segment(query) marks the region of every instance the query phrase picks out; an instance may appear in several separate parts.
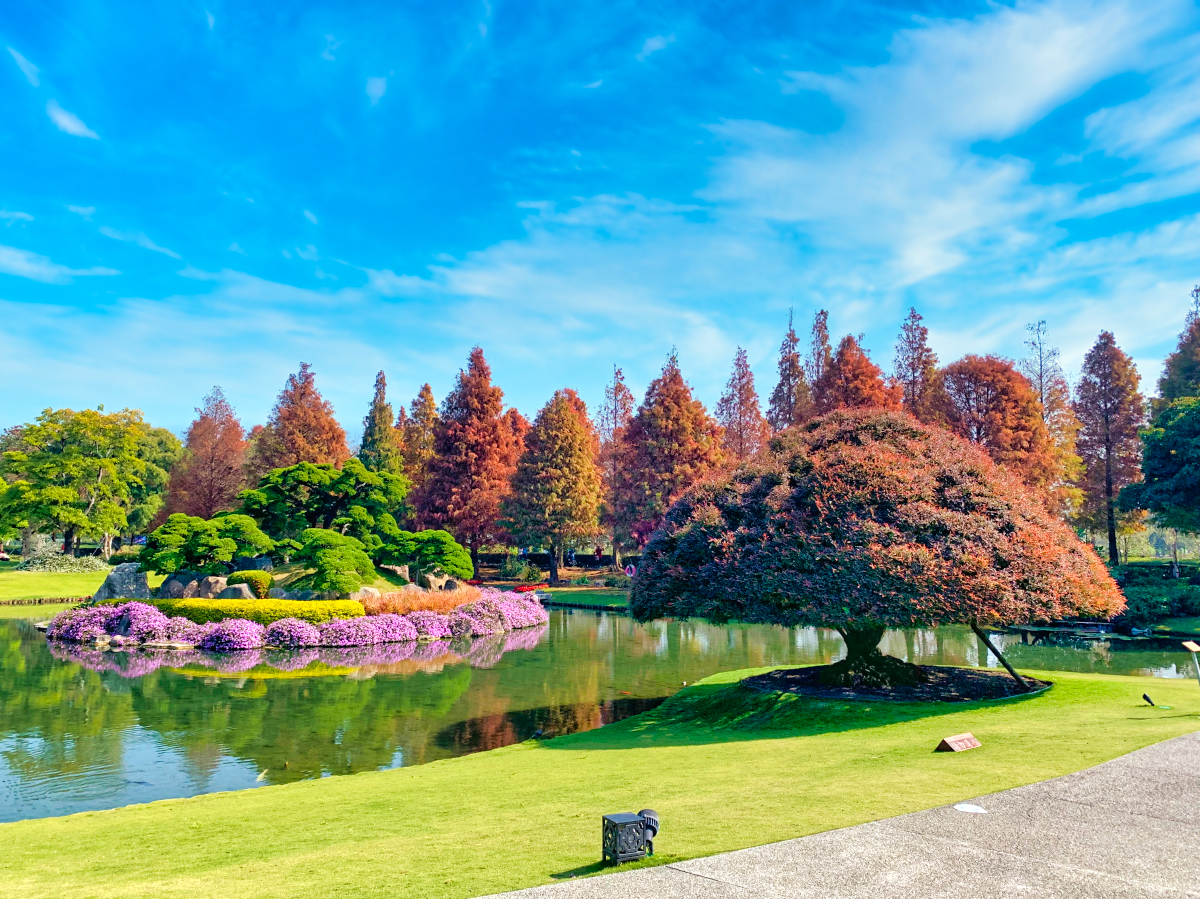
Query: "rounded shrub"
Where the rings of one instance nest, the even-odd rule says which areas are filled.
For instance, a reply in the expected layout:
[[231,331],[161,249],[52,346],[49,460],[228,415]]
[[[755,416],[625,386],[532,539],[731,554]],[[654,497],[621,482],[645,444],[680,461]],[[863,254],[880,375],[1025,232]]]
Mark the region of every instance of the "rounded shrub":
[[248,585],[259,599],[266,599],[270,590],[274,583],[274,579],[270,572],[259,570],[242,570],[232,573],[227,580],[227,584],[231,586],[244,583]]

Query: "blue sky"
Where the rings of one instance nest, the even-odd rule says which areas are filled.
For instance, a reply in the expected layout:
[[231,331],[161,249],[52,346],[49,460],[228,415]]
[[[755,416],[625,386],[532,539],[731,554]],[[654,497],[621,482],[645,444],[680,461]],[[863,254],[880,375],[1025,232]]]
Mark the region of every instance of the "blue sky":
[[210,386],[221,384],[248,425],[264,420],[286,376],[306,360],[352,436],[357,436],[377,369],[386,370],[392,402],[406,402],[429,380],[440,402],[472,345],[480,342],[509,401],[531,416],[557,387],[574,386],[592,404],[617,363],[639,396],[673,345],[700,398],[715,404],[738,344],[745,347],[766,396],[790,306],[804,332],[816,308],[828,308],[835,333],[863,333],[875,360],[889,369],[898,325],[911,304],[923,314],[943,362],[970,352],[1021,355],[1025,323],[1044,318],[1070,372],[1103,327],[1136,357],[1149,392],[1181,325],[1200,272],[1200,18],[1194,1],[1016,2],[505,3],[500,0],[431,3],[93,2],[8,3],[0,20],[0,426],[30,419],[46,406],[142,408],[153,423],[181,430]]

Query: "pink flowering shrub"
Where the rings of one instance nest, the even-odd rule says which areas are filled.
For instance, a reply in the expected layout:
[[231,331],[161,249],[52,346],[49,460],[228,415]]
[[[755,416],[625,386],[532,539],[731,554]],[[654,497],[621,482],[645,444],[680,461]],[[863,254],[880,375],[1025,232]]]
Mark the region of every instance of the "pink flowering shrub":
[[446,639],[451,636],[448,617],[435,611],[414,611],[405,616],[413,625],[419,636],[432,638],[436,640]]
[[301,647],[316,646],[321,645],[321,632],[317,627],[308,622],[293,618],[284,618],[276,621],[267,626],[265,633],[265,641],[267,645],[284,649],[296,649]]
[[415,641],[418,637],[418,632],[416,627],[407,617],[394,614],[383,614],[363,619],[374,623],[378,643],[394,643]]
[[357,646],[370,645],[379,642],[379,634],[372,616],[350,619],[337,619],[326,622],[320,626],[321,646]]
[[264,643],[265,630],[262,625],[243,619],[230,619],[210,625],[211,629],[203,637],[198,645],[200,649],[215,652],[234,652],[261,648]]

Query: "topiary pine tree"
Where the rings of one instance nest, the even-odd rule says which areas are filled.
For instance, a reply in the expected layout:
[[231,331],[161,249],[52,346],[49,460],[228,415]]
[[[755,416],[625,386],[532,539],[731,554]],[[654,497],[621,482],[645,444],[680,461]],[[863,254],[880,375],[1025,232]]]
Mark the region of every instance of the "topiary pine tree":
[[601,477],[597,462],[598,439],[587,415],[586,406],[573,390],[558,390],[539,413],[525,439],[525,446],[512,479],[512,491],[502,504],[503,526],[520,544],[543,543],[550,548],[550,583],[557,583],[565,547],[570,543],[594,536],[599,528],[598,516],[601,492]]
[[732,620],[838,628],[847,645],[848,657],[824,672],[824,681],[845,685],[883,685],[919,681],[921,670],[876,649],[885,628],[961,624],[977,626],[1049,621],[1077,615],[1109,617],[1121,611],[1125,601],[1096,553],[978,448],[941,429],[927,426],[904,414],[876,409],[835,412],[773,438],[771,456],[720,481],[701,484],[676,502],[643,553],[631,596],[631,608],[637,619],[702,617],[719,622]]
[[812,399],[802,360],[798,351],[799,341],[793,326],[792,313],[789,309],[788,329],[781,347],[778,364],[779,380],[771,395],[766,418],[773,430],[777,432],[806,420],[812,415]]
[[302,536],[302,547],[295,555],[295,559],[305,565],[317,569],[312,577],[312,585],[315,590],[349,593],[356,591],[367,581],[373,580],[376,574],[373,562],[366,552],[364,545],[355,538],[329,529],[307,529]]
[[731,461],[740,463],[752,458],[764,447],[772,429],[762,415],[752,373],[744,349],[737,347],[732,371],[724,392],[718,402],[716,409],[716,419],[723,429],[722,444],[725,454]]
[[393,423],[393,411],[386,399],[386,382],[384,371],[379,371],[376,378],[373,400],[364,421],[364,431],[358,457],[368,470],[399,475],[403,470],[403,460],[399,436]]
[[469,552],[456,542],[448,532],[438,529],[432,529],[416,532],[401,531],[381,552],[380,559],[386,564],[409,566],[411,579],[414,583],[418,582],[422,573],[467,579],[473,576],[474,566]]

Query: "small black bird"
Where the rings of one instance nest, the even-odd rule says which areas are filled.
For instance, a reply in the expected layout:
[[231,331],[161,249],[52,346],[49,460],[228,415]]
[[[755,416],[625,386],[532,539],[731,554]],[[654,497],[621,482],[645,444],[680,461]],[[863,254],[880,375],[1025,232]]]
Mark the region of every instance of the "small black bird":
[[1150,706],[1155,707],[1155,703],[1153,701],[1148,695],[1144,693],[1142,698],[1147,702]]

